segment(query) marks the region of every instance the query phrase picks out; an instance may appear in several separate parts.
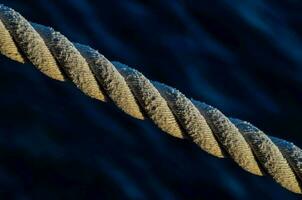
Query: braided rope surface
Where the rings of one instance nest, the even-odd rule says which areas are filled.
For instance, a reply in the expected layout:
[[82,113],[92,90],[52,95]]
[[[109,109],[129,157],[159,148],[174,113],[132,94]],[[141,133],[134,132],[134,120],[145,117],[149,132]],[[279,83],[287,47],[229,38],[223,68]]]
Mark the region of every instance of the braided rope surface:
[[61,81],[70,80],[85,94],[101,101],[111,101],[126,113],[137,119],[150,119],[162,130],[175,137],[192,140],[202,149],[212,155],[220,158],[231,157],[237,164],[250,173],[261,176],[268,174],[278,183],[285,188],[296,193],[302,193],[302,153],[301,149],[288,141],[267,135],[250,123],[241,120],[226,117],[220,110],[196,100],[189,99],[179,91],[162,83],[148,80],[144,75],[136,70],[118,62],[111,62],[97,51],[88,46],[70,42],[65,36],[49,27],[29,22],[17,12],[6,6],[0,4],[0,52],[9,58],[21,63],[30,62],[38,68],[41,72],[54,79]]

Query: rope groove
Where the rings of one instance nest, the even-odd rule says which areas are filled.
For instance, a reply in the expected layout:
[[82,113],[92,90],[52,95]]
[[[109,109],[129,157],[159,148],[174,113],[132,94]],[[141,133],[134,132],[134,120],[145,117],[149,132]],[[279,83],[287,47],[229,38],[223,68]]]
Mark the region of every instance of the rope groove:
[[208,153],[219,158],[230,157],[241,167],[250,173],[261,176],[269,174],[278,184],[295,193],[302,193],[302,150],[293,144],[284,140],[266,135],[260,130],[248,122],[226,117],[222,112],[215,108],[199,101],[189,99],[179,91],[162,83],[148,80],[144,75],[136,70],[118,62],[111,62],[97,51],[88,46],[71,42],[63,35],[49,27],[29,22],[17,12],[10,8],[0,4],[0,52],[7,57],[21,63],[30,62],[43,73],[52,78],[60,81],[71,80],[84,94],[101,101],[111,101],[124,112],[138,119],[150,118],[161,130],[175,137],[191,140]]

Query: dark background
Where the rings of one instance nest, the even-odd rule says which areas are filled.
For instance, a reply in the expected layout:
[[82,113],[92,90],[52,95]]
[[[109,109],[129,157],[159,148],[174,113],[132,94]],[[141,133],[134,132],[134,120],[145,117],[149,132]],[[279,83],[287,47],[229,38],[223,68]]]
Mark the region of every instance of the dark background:
[[[188,0],[111,0],[103,1],[81,0],[41,0],[31,1],[1,0],[2,3],[15,9],[31,21],[54,27],[73,41],[89,45],[97,49],[109,59],[121,61],[143,72],[148,78],[166,83],[179,89],[188,96],[208,103],[222,110],[226,115],[250,121],[268,134],[286,139],[302,147],[301,126],[302,34],[302,4],[295,0],[279,1],[251,0],[218,0],[214,1]],[[111,104],[107,104],[91,99],[84,95],[70,83],[57,82],[43,75],[30,64],[23,65],[0,56],[0,112],[0,195],[1,199],[151,199],[295,199],[302,198],[285,190],[268,177],[257,177],[244,171],[229,159],[218,159],[207,154],[190,142],[176,139],[159,130],[149,121],[140,121],[127,116]]]

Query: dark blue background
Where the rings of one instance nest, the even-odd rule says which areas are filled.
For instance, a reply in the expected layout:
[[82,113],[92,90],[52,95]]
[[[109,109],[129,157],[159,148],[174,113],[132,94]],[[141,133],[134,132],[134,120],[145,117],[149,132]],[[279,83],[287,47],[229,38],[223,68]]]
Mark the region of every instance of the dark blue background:
[[[220,109],[229,116],[236,117],[250,121],[270,135],[281,137],[302,146],[301,128],[302,34],[302,5],[299,1],[231,0],[204,1],[196,0],[111,0],[103,1],[81,0],[38,0],[32,1],[2,0],[1,2],[15,9],[31,21],[51,26],[60,31],[73,41],[89,45],[97,49],[109,59],[121,61],[143,72],[148,78],[166,83],[179,89],[188,96],[208,103]],[[127,116],[111,104],[107,104],[91,99],[84,95],[70,83],[63,83],[52,80],[43,75],[30,64],[22,65],[0,56],[0,112],[0,193],[1,199],[168,199],[297,199],[301,197],[285,190],[268,177],[257,177],[242,170],[229,159],[217,159],[207,154],[190,142],[173,138],[159,130],[149,121],[139,121]]]

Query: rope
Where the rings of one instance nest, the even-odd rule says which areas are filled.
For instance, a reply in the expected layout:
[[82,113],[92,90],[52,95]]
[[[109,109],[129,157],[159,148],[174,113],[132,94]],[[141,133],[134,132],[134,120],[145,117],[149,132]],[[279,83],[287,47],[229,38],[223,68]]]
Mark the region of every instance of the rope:
[[191,140],[202,149],[212,155],[221,158],[230,157],[243,169],[253,174],[261,176],[269,175],[278,183],[285,188],[296,193],[302,193],[302,152],[300,148],[289,142],[275,137],[268,136],[250,123],[237,119],[229,118],[217,109],[204,103],[188,98],[178,90],[158,82],[148,80],[143,74],[136,70],[118,62],[111,62],[97,51],[88,46],[70,42],[65,36],[51,28],[38,24],[29,22],[17,12],[6,6],[0,4],[0,52],[9,58],[21,63],[30,62],[43,73],[52,78],[60,81],[71,80],[84,94],[101,101],[111,101],[124,112],[138,119],[150,118],[161,130],[175,137]]

